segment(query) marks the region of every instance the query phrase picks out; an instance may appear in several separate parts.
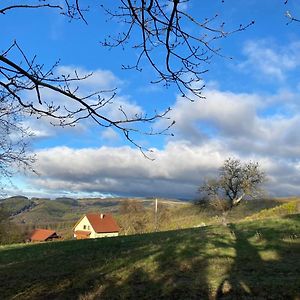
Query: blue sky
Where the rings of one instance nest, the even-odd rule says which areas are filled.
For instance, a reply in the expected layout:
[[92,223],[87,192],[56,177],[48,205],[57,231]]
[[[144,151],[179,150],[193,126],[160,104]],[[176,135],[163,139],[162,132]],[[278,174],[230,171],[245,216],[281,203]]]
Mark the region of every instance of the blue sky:
[[[129,64],[135,61],[137,54],[132,48],[110,50],[101,46],[100,42],[107,36],[122,30],[124,25],[108,20],[103,11],[94,1],[86,1],[90,6],[90,11],[85,13],[88,25],[80,21],[70,21],[52,10],[14,10],[0,17],[1,35],[1,49],[5,49],[16,39],[28,56],[37,55],[38,60],[49,67],[60,58],[60,72],[70,72],[76,69],[83,73],[94,72],[93,80],[83,84],[83,89],[117,88],[116,104],[104,112],[111,115],[121,104],[133,113],[141,111],[151,113],[155,109],[161,111],[170,106],[172,110],[169,116],[177,122],[172,131],[174,137],[164,136],[150,137],[142,135],[135,136],[136,141],[148,148],[152,148],[154,161],[147,160],[115,130],[100,128],[89,122],[84,122],[76,127],[67,129],[50,127],[48,120],[24,120],[35,134],[31,148],[37,155],[36,168],[40,175],[27,174],[16,176],[13,180],[17,186],[8,190],[10,194],[45,195],[52,197],[60,195],[99,195],[103,194],[141,196],[162,196],[184,198],[196,198],[197,186],[206,178],[213,175],[225,159],[232,156],[245,160],[258,160],[268,176],[267,193],[273,196],[300,195],[300,137],[298,131],[300,120],[299,92],[300,54],[300,23],[294,22],[287,25],[286,10],[300,17],[300,4],[296,1],[289,1],[288,5],[284,5],[284,1],[211,1],[202,2],[194,0],[186,3],[186,11],[200,20],[218,13],[220,22],[225,21],[227,28],[232,29],[255,20],[255,24],[245,31],[237,33],[219,41],[224,57],[213,57],[203,78],[206,85],[204,92],[206,99],[192,103],[181,98],[173,85],[167,89],[160,85],[149,84],[156,77],[149,65],[143,65],[143,72],[120,70],[123,63]],[[164,120],[154,123],[155,128],[166,126]],[[104,5],[112,5],[110,1],[102,1]]]

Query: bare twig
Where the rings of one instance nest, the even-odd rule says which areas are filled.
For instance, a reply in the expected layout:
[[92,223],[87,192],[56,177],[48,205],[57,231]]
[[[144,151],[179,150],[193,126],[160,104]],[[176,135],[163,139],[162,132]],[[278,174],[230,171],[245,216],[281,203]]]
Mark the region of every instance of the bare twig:
[[[214,41],[227,37],[232,34],[245,30],[255,22],[253,21],[232,30],[225,30],[224,23],[217,25],[218,15],[202,20],[198,20],[184,10],[180,4],[189,2],[186,0],[174,0],[165,2],[157,0],[120,0],[122,5],[117,7],[114,11],[110,9],[104,8],[109,17],[128,25],[127,30],[119,34],[115,37],[111,37],[103,41],[102,45],[109,47],[124,47],[131,42],[131,46],[139,52],[138,58],[135,65],[127,66],[123,64],[123,69],[135,69],[140,71],[142,59],[144,56],[157,75],[157,79],[152,81],[152,83],[163,83],[166,87],[173,83],[184,97],[194,100],[191,94],[197,98],[203,98],[202,93],[203,88],[202,79],[203,74],[208,71],[207,66],[214,55],[222,55],[219,48],[214,45]],[[136,40],[132,39],[132,33],[135,33]],[[160,63],[163,57],[164,64]]]
[[[116,94],[116,89],[104,90],[96,91],[89,94],[82,94],[80,88],[80,83],[94,74],[88,74],[80,77],[75,70],[73,77],[69,74],[55,75],[55,70],[58,64],[56,63],[49,69],[44,71],[44,66],[35,62],[36,58],[28,59],[18,43],[14,42],[12,46],[0,55],[0,73],[5,80],[0,80],[0,91],[3,99],[11,99],[11,102],[16,101],[26,112],[39,118],[46,116],[57,121],[50,123],[56,126],[74,126],[79,122],[88,118],[94,121],[97,125],[105,127],[113,127],[124,135],[124,137],[145,154],[147,150],[134,141],[131,135],[132,131],[136,133],[141,132],[135,124],[141,123],[150,124],[157,119],[162,118],[168,119],[167,115],[171,108],[168,108],[161,113],[155,112],[150,117],[146,114],[141,114],[129,116],[122,107],[118,108],[121,114],[118,118],[112,118],[103,110],[106,106],[112,104]],[[73,104],[68,107],[57,102],[54,103],[43,96],[47,90],[51,91],[58,95],[70,100]],[[168,134],[167,131],[175,122],[171,122],[166,128],[160,131],[154,131],[152,127],[147,131],[142,131],[143,134],[151,135],[160,134]],[[10,52],[14,48],[20,55],[21,63],[18,64],[9,58]],[[35,91],[36,97],[29,99],[23,95],[25,91]]]

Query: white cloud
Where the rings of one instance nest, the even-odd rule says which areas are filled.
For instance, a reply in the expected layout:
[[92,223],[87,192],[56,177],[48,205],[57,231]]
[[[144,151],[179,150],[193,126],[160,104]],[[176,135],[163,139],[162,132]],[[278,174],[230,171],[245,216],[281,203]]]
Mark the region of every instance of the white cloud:
[[[234,135],[237,131],[241,134],[246,135],[253,135],[253,127],[256,121],[256,108],[260,100],[260,96],[253,94],[236,94],[229,92],[220,92],[220,91],[210,89],[205,92],[206,99],[193,103],[183,100],[179,97],[170,114],[172,119],[176,120],[176,131],[183,137],[188,137],[190,134],[192,129],[198,132],[198,137],[194,131],[194,136],[200,142],[202,136],[206,134],[208,127],[214,129],[213,133],[221,135]],[[202,122],[203,126],[197,126],[198,122]],[[192,142],[198,142],[195,138]]]
[[108,128],[104,130],[101,133],[101,137],[105,139],[106,140],[111,141],[115,141],[120,139],[120,136],[119,135],[115,130],[111,128]]
[[[299,127],[300,118],[299,114],[300,108],[292,105],[292,101],[297,101],[297,94],[288,93],[289,101],[285,101],[286,95],[281,91],[276,95],[266,95],[225,92],[213,89],[205,91],[206,99],[198,102],[192,103],[183,100],[179,97],[170,114],[170,116],[176,120],[176,126],[173,130],[177,139],[187,140],[198,145],[204,144],[211,140],[217,140],[234,152],[243,155],[270,155],[288,158],[297,157],[299,154],[300,139],[295,128]],[[278,102],[281,102],[282,113],[273,109],[278,106]],[[159,126],[166,125],[160,123]]]
[[[269,177],[268,190],[272,195],[291,195],[300,193],[300,174],[299,170],[300,162],[300,138],[297,130],[300,126],[299,106],[290,106],[298,97],[295,93],[279,91],[278,94],[269,96],[256,94],[234,93],[210,88],[205,91],[206,99],[192,104],[178,97],[170,116],[176,120],[175,138],[169,138],[162,149],[153,149],[155,161],[146,160],[138,150],[128,147],[108,147],[77,149],[72,149],[68,147],[59,147],[38,151],[38,161],[36,167],[41,176],[32,180],[34,185],[52,192],[67,191],[93,193],[110,193],[124,195],[147,196],[196,197],[197,188],[204,178],[214,175],[218,168],[227,157],[238,157],[243,160],[254,160],[259,162]],[[282,101],[282,107],[289,106],[289,114],[274,111],[273,106]],[[115,135],[110,130],[104,133],[108,137]],[[165,126],[160,121],[155,126]]]
[[[76,82],[70,82],[70,90],[76,90],[77,95],[83,97],[99,91],[105,91],[99,95],[108,100],[112,95],[111,91],[117,86],[122,86],[123,82],[119,79],[110,71],[97,69],[93,71],[84,69],[79,67],[61,66],[55,71],[59,74],[70,75],[70,78],[77,75],[81,77],[91,74],[92,75],[83,80]],[[100,115],[113,121],[118,121],[133,118],[144,113],[143,109],[128,97],[120,95],[117,95],[107,102],[106,101],[104,106],[99,108],[97,111]],[[58,119],[47,117],[36,119],[37,116],[34,115],[25,119],[23,123],[30,127],[36,138],[44,138],[54,136],[60,134],[62,130],[60,126],[54,126],[50,124],[60,125],[60,120]],[[49,104],[53,102],[55,107],[60,106],[61,109],[57,112],[57,115],[66,115],[70,111],[75,111],[82,108],[81,104],[70,98],[48,89],[41,89],[41,93],[43,100]],[[71,128],[76,134],[84,134],[88,128],[95,126],[94,121],[89,118],[77,122],[76,126]],[[36,97],[35,91],[25,91],[24,98],[28,99],[28,102],[32,102]],[[87,104],[92,105],[99,102],[98,96],[95,96],[84,100]],[[102,136],[107,139],[109,134],[112,139],[113,132],[104,129]],[[62,129],[65,131],[71,129],[67,126]],[[36,103],[37,108],[46,109],[46,107],[41,107]],[[117,139],[117,132],[113,137]],[[104,119],[103,124],[107,125]],[[81,115],[77,113],[77,118]]]
[[[124,147],[115,148],[109,147],[103,147],[95,149],[71,149],[67,147],[61,147],[44,150],[38,153],[38,161],[36,168],[41,176],[37,178],[31,178],[31,183],[43,190],[48,190],[57,195],[61,191],[65,193],[67,191],[75,193],[110,193],[119,195],[150,196],[161,196],[189,198],[195,199],[197,188],[205,178],[213,176],[226,157],[238,156],[236,152],[229,149],[221,143],[210,141],[203,145],[193,145],[187,142],[179,142],[168,143],[165,149],[155,151],[156,161],[148,161],[135,149]],[[243,160],[258,160],[270,179],[266,188],[271,195],[290,195],[300,193],[300,177],[297,165],[283,159],[279,161],[271,157],[260,155],[250,156],[240,155]]]
[[142,107],[138,105],[126,97],[124,97],[116,96],[113,100],[104,107],[102,111],[104,115],[112,119],[113,120],[127,120],[125,119],[135,118],[136,115],[140,115],[144,113]]
[[[76,77],[76,73],[80,77],[88,76],[88,77],[83,80],[76,83],[82,88],[86,90],[90,90],[90,92],[105,90],[113,89],[123,84],[124,83],[109,70],[95,69],[97,70],[89,70],[76,66],[59,66],[56,71],[57,75],[62,74],[66,76],[70,75],[70,77]],[[91,74],[90,76],[87,75]]]
[[[87,70],[79,67],[61,66],[55,69],[55,76],[59,79],[63,80],[65,77],[69,79],[75,79],[68,82],[68,89],[80,98],[84,98],[84,102],[90,105],[98,103],[99,101],[98,95],[102,98],[108,100],[113,94],[113,90],[118,86],[122,85],[122,81],[115,76],[111,71],[98,69],[94,70]],[[29,103],[33,102],[37,108],[46,109],[44,102],[50,104],[54,107],[61,107],[57,114],[64,115],[68,113],[67,111],[74,111],[80,108],[85,108],[80,102],[50,89],[45,88],[41,88],[40,92],[43,102],[41,106],[37,101],[36,91],[26,91],[23,96]],[[84,79],[76,80],[77,76]],[[62,82],[61,87],[65,86]],[[117,99],[113,99],[112,103]],[[66,107],[66,110],[62,109]],[[103,109],[105,109],[104,105]]]
[[239,64],[239,68],[258,77],[263,75],[265,79],[272,79],[283,80],[286,78],[287,72],[291,71],[299,67],[300,63],[300,42],[293,42],[286,46],[282,47],[275,45],[268,41],[260,40],[256,41],[248,41],[245,45],[243,51],[246,56],[245,62]]
[[127,147],[111,148],[107,147],[103,147],[95,149],[71,149],[67,147],[58,147],[40,151],[37,156],[38,160],[36,168],[40,174],[40,178],[33,178],[34,184],[44,189],[56,190],[89,191],[107,192],[126,195],[144,195],[153,196],[157,195],[182,196],[194,196],[196,191],[196,186],[200,183],[203,176],[213,173],[222,161],[221,150],[224,155],[224,151],[218,143],[212,143],[208,144],[204,147],[194,147],[187,143],[179,142],[174,143],[169,143],[165,149],[160,151],[156,149],[155,153],[156,161],[151,161],[144,158],[138,150]]

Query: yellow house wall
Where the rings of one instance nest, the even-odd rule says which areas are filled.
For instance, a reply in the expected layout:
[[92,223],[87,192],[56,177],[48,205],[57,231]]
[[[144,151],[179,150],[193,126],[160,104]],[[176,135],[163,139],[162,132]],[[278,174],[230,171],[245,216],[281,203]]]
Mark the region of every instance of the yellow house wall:
[[109,237],[113,237],[118,236],[118,232],[114,232],[116,233],[94,233],[92,238],[98,238]]
[[[95,232],[88,219],[85,215],[82,219],[77,225],[74,229],[74,231],[80,230],[87,231],[91,231],[91,235]],[[84,226],[86,226],[85,230],[84,227]],[[75,235],[74,236],[75,238]]]

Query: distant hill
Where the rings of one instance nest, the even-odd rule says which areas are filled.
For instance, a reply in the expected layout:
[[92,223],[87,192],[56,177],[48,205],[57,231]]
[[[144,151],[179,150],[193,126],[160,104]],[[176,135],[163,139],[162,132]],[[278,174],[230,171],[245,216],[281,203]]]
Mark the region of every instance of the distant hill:
[[16,196],[1,200],[0,205],[0,206],[8,215],[12,217],[18,214],[20,214],[26,211],[30,210],[35,206],[35,202],[31,200],[30,201],[27,197],[19,196]]
[[[60,197],[53,200],[42,198],[36,198],[28,199],[27,197],[19,196],[15,196],[2,200],[0,203],[1,207],[8,213],[14,222],[21,224],[28,224],[40,226],[47,224],[55,224],[63,222],[66,223],[73,223],[77,220],[84,214],[88,212],[100,211],[105,213],[106,212],[117,214],[120,202],[121,203],[129,198],[91,198],[77,199],[66,197]],[[141,203],[146,207],[150,207],[153,206],[153,201],[142,199],[133,199]],[[177,203],[173,201],[164,200],[164,204],[173,205]]]
[[60,198],[56,198],[55,200],[61,202],[61,203],[70,204],[70,205],[75,206],[79,205],[78,200],[72,198],[66,197],[58,197]]
[[20,195],[16,195],[16,196],[9,197],[2,200],[28,200],[28,197]]

